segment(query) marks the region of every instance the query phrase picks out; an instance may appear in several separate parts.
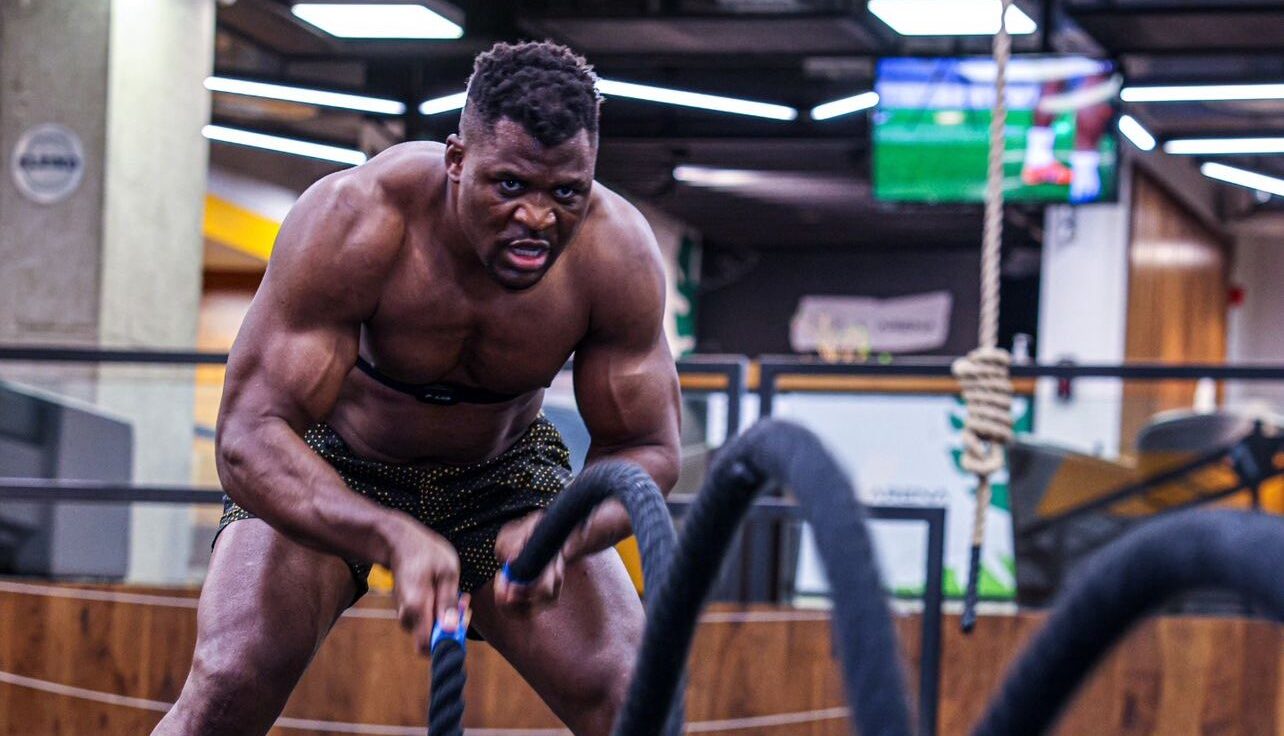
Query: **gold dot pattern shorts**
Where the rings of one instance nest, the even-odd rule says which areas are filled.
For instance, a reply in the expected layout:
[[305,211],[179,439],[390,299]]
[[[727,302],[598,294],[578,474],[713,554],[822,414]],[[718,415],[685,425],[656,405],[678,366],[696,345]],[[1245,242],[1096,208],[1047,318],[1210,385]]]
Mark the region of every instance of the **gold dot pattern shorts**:
[[[302,439],[337,471],[352,490],[389,507],[408,513],[448,540],[458,550],[461,566],[461,592],[472,592],[493,578],[501,566],[493,548],[502,525],[549,506],[557,494],[571,481],[570,454],[555,426],[541,414],[514,445],[495,458],[468,466],[430,466],[390,464],[358,457],[331,427],[320,423],[306,430]],[[357,599],[368,590],[369,561],[346,560],[357,584]],[[219,532],[230,523],[254,516],[226,497]]]

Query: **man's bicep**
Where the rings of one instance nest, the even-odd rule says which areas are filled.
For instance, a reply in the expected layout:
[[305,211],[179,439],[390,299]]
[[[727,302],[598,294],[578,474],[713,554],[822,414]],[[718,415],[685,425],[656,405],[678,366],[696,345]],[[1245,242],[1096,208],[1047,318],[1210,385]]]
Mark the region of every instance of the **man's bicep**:
[[[318,320],[306,324],[286,319],[284,314],[251,313],[230,355],[222,421],[281,418],[298,430],[328,415],[336,402],[344,379],[356,360],[359,326]],[[270,303],[255,306],[271,310]]]
[[324,180],[304,194],[281,228],[265,278],[235,343],[229,365],[226,417],[278,416],[296,427],[325,417],[335,405],[343,380],[356,361],[360,326],[377,307],[384,273],[400,242],[402,225],[396,211],[378,198],[377,191],[357,181],[336,178]]

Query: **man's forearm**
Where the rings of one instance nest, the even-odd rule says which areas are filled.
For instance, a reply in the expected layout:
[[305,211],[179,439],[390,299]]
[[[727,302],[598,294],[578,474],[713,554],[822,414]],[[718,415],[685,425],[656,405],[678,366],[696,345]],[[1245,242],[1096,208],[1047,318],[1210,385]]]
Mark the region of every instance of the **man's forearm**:
[[[676,483],[679,469],[679,448],[661,444],[646,444],[608,449],[591,447],[586,461],[588,465],[605,460],[619,460],[633,463],[639,466],[650,475],[666,498]],[[608,502],[599,507],[591,519],[592,528],[585,540],[585,547],[591,551],[608,547],[632,535],[631,521],[624,506],[617,502]]]
[[264,420],[251,428],[235,425],[221,428],[217,459],[219,476],[229,496],[240,505],[292,539],[313,548],[344,557],[387,565],[391,556],[391,543],[408,517],[379,505],[348,488],[336,471],[310,449],[288,424],[281,420]]
[[634,445],[616,448],[602,448],[591,445],[585,464],[589,464],[608,459],[630,462],[639,466],[649,474],[666,497],[676,484],[680,466],[680,454],[679,447],[655,443]]

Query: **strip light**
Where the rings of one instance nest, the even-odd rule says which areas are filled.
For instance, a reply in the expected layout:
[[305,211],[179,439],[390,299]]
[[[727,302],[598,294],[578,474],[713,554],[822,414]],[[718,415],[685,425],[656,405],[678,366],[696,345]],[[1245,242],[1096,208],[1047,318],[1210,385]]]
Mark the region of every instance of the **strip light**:
[[[900,35],[913,36],[940,36],[993,35],[998,32],[1001,0],[869,0],[868,10]],[[1008,31],[1011,35],[1027,35],[1037,31],[1037,24],[1016,5],[1010,5],[1005,18]]]
[[787,121],[797,119],[798,110],[787,106],[708,94],[685,91],[607,79],[599,79],[597,87],[600,92],[606,95],[651,101],[667,104]]
[[405,105],[397,101],[371,97],[229,78],[213,76],[206,79],[203,86],[210,91],[288,101],[306,104],[391,115],[402,115],[405,111]]
[[202,130],[203,136],[210,140],[246,146],[352,165],[358,165],[365,162],[367,158],[365,154],[356,150],[260,133],[217,125],[205,125]]
[[810,112],[810,117],[815,120],[825,120],[863,110],[871,108],[877,105],[879,101],[879,95],[871,90],[856,95],[827,102],[812,108]]
[[452,94],[427,100],[420,104],[419,108],[419,112],[424,115],[431,115],[443,113],[461,109],[464,105],[466,101],[466,92]]
[[1273,154],[1284,153],[1284,138],[1277,137],[1259,138],[1184,139],[1170,140],[1164,144],[1164,151],[1171,154],[1186,155],[1225,155],[1248,154]]
[[[796,120],[798,113],[796,109],[782,105],[652,86],[621,81],[599,78],[597,88],[603,95],[644,100],[674,105],[787,121]],[[424,101],[419,108],[422,114],[429,115],[458,110],[464,106],[467,93],[459,93]]]
[[1118,128],[1128,140],[1141,150],[1150,151],[1156,147],[1156,139],[1131,115],[1124,114],[1119,117]]
[[432,39],[457,39],[463,36],[463,29],[456,23],[422,5],[414,4],[351,4],[301,3],[290,8],[295,16],[331,35],[339,38]]
[[675,166],[672,173],[675,180],[686,184],[718,188],[737,187],[753,184],[762,181],[764,175],[760,172],[751,170],[731,169],[682,164]]
[[1201,173],[1208,177],[1233,184],[1284,197],[1284,179],[1277,178],[1217,163],[1210,163],[1202,164],[1200,169]]
[[1120,97],[1123,102],[1170,102],[1203,101],[1268,100],[1284,99],[1284,84],[1229,84],[1227,85],[1195,85],[1126,87],[1122,89]]

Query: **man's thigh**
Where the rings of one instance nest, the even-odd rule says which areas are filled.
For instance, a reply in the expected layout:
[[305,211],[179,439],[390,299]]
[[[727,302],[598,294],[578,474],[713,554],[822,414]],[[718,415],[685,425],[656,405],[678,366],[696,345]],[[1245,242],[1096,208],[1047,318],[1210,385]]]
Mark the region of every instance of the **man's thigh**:
[[568,566],[559,598],[554,606],[534,610],[498,606],[494,599],[492,581],[474,595],[474,626],[518,670],[550,707],[577,734],[607,733],[615,705],[621,701],[639,648],[645,622],[642,605],[619,555],[612,549]]
[[[201,732],[253,733],[265,731],[277,716],[315,651],[356,591],[350,570],[342,559],[309,549],[283,536],[261,520],[252,518],[230,523],[219,536],[199,602],[196,646],[191,674],[169,719],[202,724]],[[227,727],[207,729],[213,721],[220,721]]]

